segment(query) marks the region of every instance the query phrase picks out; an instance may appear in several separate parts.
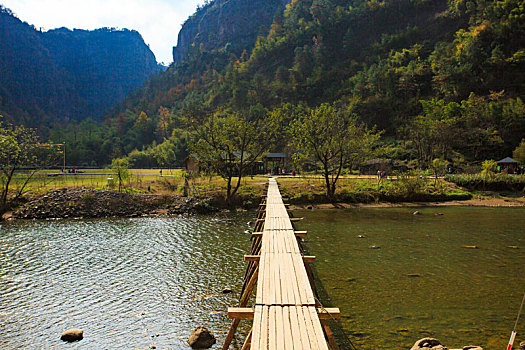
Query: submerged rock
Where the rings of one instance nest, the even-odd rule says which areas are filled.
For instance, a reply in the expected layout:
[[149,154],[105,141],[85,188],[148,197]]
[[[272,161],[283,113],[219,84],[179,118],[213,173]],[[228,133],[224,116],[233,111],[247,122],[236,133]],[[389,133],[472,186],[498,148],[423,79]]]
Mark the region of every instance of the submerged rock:
[[216,343],[216,339],[210,331],[206,327],[200,326],[195,328],[188,339],[188,344],[194,349],[206,349],[212,347]]
[[418,211],[416,211],[412,213],[414,214],[412,215],[420,215],[422,214]]
[[[423,338],[417,341],[411,349],[412,350],[425,350],[429,349],[436,350],[448,350],[448,348],[443,346],[440,342],[440,341],[434,338],[430,338],[426,337],[428,338]],[[469,345],[462,348],[462,350],[483,350],[483,348],[478,346]],[[452,350],[461,350],[459,349],[449,349]]]
[[83,330],[81,329],[70,329],[63,332],[60,339],[64,341],[71,342],[78,341],[83,339]]
[[416,341],[414,345],[411,349],[412,350],[422,350],[427,349],[444,350],[448,349],[441,345],[440,341],[434,338],[423,338],[417,341]]

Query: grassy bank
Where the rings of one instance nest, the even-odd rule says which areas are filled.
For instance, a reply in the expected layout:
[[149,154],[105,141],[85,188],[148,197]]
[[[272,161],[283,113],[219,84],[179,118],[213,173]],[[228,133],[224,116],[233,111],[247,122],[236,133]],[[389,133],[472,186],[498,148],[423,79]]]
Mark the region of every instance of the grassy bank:
[[[497,197],[499,192],[486,192],[491,189],[509,191],[513,191],[513,196],[521,197],[524,193],[519,191],[525,183],[525,176],[495,177],[489,183],[486,178],[470,175],[460,175],[448,176],[444,179],[436,179],[413,173],[379,180],[374,176],[344,176],[338,182],[335,197],[329,200],[326,195],[324,179],[317,175],[279,177],[278,182],[283,195],[289,198],[289,204],[300,205],[335,203],[363,204],[378,203],[423,202],[442,202]],[[210,205],[216,208],[236,207],[251,208],[257,206],[265,192],[266,176],[243,177],[240,189],[230,205],[225,204],[225,194],[226,182],[216,175],[189,179],[187,188],[189,197],[206,198]],[[49,191],[64,188],[87,188],[97,190],[105,190],[112,189],[107,178],[113,177],[110,169],[81,169],[82,173],[64,174],[58,171],[43,171],[35,175],[27,187],[26,200],[40,197]],[[124,184],[123,192],[141,194],[182,196],[184,192],[184,174],[182,170],[162,170],[162,176],[159,169],[131,169],[129,178]],[[18,174],[13,189],[24,180],[24,174]]]

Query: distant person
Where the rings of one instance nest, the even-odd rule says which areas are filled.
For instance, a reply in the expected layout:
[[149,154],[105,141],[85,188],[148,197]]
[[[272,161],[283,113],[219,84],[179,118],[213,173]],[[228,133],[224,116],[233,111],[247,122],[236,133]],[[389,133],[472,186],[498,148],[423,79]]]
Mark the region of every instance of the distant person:
[[160,176],[162,176],[162,169],[160,169]]

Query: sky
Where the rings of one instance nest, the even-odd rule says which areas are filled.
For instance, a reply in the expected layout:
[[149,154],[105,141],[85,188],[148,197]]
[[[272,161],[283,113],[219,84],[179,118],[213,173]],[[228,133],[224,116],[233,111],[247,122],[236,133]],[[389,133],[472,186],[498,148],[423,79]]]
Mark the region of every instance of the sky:
[[184,21],[195,12],[198,4],[203,4],[205,0],[44,0],[0,0],[0,4],[12,10],[19,19],[40,28],[47,30],[62,27],[90,30],[103,27],[111,27],[133,29],[138,31],[155,55],[158,62],[168,64],[172,62],[172,47],[176,45],[178,33]]

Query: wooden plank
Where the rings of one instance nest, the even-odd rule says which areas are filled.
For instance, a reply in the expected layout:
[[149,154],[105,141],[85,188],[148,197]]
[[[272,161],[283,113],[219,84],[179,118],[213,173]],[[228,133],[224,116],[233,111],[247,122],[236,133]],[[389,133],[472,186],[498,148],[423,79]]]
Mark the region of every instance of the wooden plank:
[[325,320],[332,319],[339,319],[340,317],[340,312],[339,308],[318,308],[317,311],[319,319],[327,319]]
[[253,308],[233,307],[229,307],[228,310],[228,317],[234,319],[241,319],[241,320],[245,319],[246,320],[255,318],[254,317],[254,310]]
[[276,316],[275,311],[276,307],[275,306],[271,306],[270,308],[269,306],[269,318],[268,331],[269,335],[268,340],[268,349],[276,350],[278,349],[277,345],[276,330]]
[[291,331],[292,336],[294,345],[294,349],[303,350],[301,349],[307,348],[306,347],[303,342],[303,336],[299,327],[299,323],[297,317],[297,310],[296,312],[297,307],[293,306],[289,308],[289,315],[290,319]]
[[283,307],[279,306],[275,306],[274,308],[276,313],[276,328],[277,348],[275,349],[285,349],[284,338],[284,328],[282,311]]
[[302,307],[303,314],[306,326],[306,327],[310,341],[310,348],[313,349],[319,349],[319,345],[314,326],[309,309],[309,307]]
[[308,332],[307,322],[303,313],[303,307],[299,306],[298,306],[294,308],[296,312],[297,315],[298,325],[302,339],[302,343],[304,347],[304,349],[312,349],[311,344],[312,344],[311,340],[311,336]]
[[290,308],[289,306],[286,306],[282,307],[283,326],[284,332],[284,349],[289,349],[293,350],[294,348],[294,343],[292,335],[292,331],[290,321]]
[[254,319],[252,329],[251,348],[255,350],[260,349],[261,331],[262,322],[263,314],[262,306],[256,306],[255,309]]
[[309,311],[312,322],[312,324],[314,328],[319,348],[320,349],[324,350],[328,350],[327,342],[326,341],[324,335],[319,318],[318,317],[316,309],[313,307],[308,307]]
[[262,306],[262,311],[263,309],[262,316],[261,334],[260,345],[260,349],[264,350],[268,349],[268,343],[269,331],[268,327],[269,317],[269,307],[267,306]]
[[253,261],[254,262],[258,262],[260,259],[260,255],[244,255],[244,261],[247,262]]

